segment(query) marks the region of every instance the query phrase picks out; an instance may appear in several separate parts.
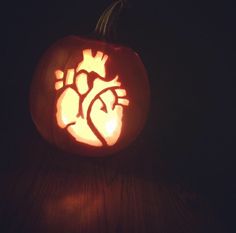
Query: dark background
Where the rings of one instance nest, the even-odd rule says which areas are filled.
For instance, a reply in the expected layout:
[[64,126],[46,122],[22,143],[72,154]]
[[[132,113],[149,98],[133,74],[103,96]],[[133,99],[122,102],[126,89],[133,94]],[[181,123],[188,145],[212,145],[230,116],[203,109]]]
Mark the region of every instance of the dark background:
[[[233,1],[148,1],[128,1],[117,23],[117,42],[132,48],[139,53],[148,72],[151,90],[151,106],[147,124],[138,139],[125,150],[109,158],[99,160],[71,156],[59,151],[43,140],[32,123],[28,106],[29,87],[36,65],[44,51],[54,42],[67,35],[90,35],[102,11],[109,5],[111,1],[79,1],[73,2],[65,2],[59,1],[53,4],[34,2],[29,5],[18,2],[9,3],[2,8],[3,23],[6,28],[2,38],[7,41],[2,42],[4,59],[2,71],[6,78],[2,76],[1,91],[4,95],[1,109],[2,125],[1,133],[3,147],[0,164],[2,177],[1,192],[2,225],[0,232],[35,232],[42,224],[37,209],[42,198],[54,192],[49,189],[55,179],[50,176],[59,177],[70,174],[77,177],[81,170],[93,180],[94,176],[86,168],[101,170],[108,176],[108,181],[122,174],[124,178],[129,177],[136,177],[160,186],[170,187],[171,193],[184,197],[185,207],[193,212],[199,211],[197,206],[202,205],[200,214],[204,215],[206,209],[213,217],[211,224],[221,232],[235,232],[236,175],[235,168],[234,127],[235,115],[235,87],[232,82],[236,75],[235,66],[235,30],[236,16]],[[143,221],[157,221],[159,214],[151,216],[144,214]],[[171,229],[171,221],[162,220],[163,229]],[[212,232],[204,221],[201,230],[195,232]],[[161,208],[166,209],[165,204],[170,202],[164,194],[160,202],[164,204]],[[176,230],[164,230],[159,232],[192,232],[190,231],[180,231]],[[115,232],[126,232],[122,227]],[[60,185],[63,190],[66,179]],[[191,224],[191,221],[183,221],[183,224]],[[167,212],[171,219],[172,211]],[[157,232],[154,223],[153,232]],[[62,192],[58,187],[56,193]],[[154,198],[159,199],[158,192]],[[145,228],[138,231],[146,232]],[[110,232],[104,230],[96,232]],[[139,232],[130,230],[128,232]]]

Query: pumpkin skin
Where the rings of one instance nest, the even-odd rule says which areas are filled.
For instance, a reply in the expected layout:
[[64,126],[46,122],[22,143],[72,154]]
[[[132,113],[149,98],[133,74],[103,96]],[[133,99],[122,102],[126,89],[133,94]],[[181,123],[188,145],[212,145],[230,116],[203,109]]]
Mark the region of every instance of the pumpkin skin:
[[40,60],[31,84],[30,95],[30,109],[33,121],[41,135],[49,142],[70,153],[78,154],[88,156],[104,156],[115,152],[125,147],[137,137],[145,123],[148,111],[150,98],[149,85],[145,69],[138,55],[131,49],[117,45],[99,41],[83,38],[76,36],[68,36],[58,41],[47,50]]

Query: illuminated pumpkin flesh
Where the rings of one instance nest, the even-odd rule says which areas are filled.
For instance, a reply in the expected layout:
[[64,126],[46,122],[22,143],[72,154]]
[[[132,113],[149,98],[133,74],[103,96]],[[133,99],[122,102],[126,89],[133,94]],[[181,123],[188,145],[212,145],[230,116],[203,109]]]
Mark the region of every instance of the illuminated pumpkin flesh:
[[111,153],[120,149],[132,141],[137,135],[143,126],[147,114],[149,98],[149,89],[145,70],[138,56],[130,49],[97,41],[82,39],[78,37],[71,36],[63,39],[58,42],[47,51],[40,62],[31,86],[31,107],[32,117],[40,133],[49,141],[55,144],[61,148],[70,152],[91,155],[103,155]]
[[[56,78],[60,81],[55,82],[55,89],[57,90],[64,87],[64,90],[58,99],[56,106],[57,106],[56,118],[59,127],[64,128],[74,137],[76,141],[94,146],[100,146],[107,145],[111,146],[115,144],[120,135],[122,126],[123,106],[128,105],[130,100],[123,98],[127,95],[125,89],[120,88],[121,84],[118,80],[118,75],[112,80],[108,82],[106,80],[105,63],[108,58],[108,56],[99,51],[93,57],[91,49],[88,49],[83,51],[83,60],[78,65],[76,69],[68,69],[65,78],[64,76],[64,72],[60,70],[55,71]],[[95,78],[91,90],[88,85],[89,72],[96,72],[100,77]],[[75,88],[69,86],[75,83]]]

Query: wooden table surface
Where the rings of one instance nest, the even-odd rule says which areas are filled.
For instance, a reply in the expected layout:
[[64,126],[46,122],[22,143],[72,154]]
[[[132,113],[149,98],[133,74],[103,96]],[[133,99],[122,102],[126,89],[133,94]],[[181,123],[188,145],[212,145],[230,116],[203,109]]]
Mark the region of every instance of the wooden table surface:
[[134,149],[122,152],[118,155],[103,159],[93,159],[67,155],[48,146],[45,147],[45,142],[33,142],[29,145],[27,139],[21,148],[17,148],[20,158],[5,170],[3,177],[1,203],[2,203],[1,232],[25,233],[68,233],[79,232],[114,233],[118,232],[137,233],[153,232],[158,233],[177,233],[204,232],[209,233],[224,232],[214,217],[210,208],[196,193],[187,191],[179,184],[169,182],[161,173],[157,174],[151,165],[145,152],[138,147]]

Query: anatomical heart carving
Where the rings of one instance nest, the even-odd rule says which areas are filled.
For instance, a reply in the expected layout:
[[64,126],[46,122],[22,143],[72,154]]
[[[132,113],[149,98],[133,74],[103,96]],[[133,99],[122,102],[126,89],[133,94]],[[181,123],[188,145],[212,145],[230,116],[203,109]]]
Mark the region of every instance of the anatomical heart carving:
[[109,56],[100,51],[93,51],[90,49],[86,49],[82,51],[83,55],[83,59],[78,63],[77,67],[72,67],[63,71],[61,70],[55,70],[55,88],[58,93],[56,103],[56,121],[58,126],[66,131],[78,142],[98,147],[105,146],[111,146],[115,144],[119,138],[122,128],[123,112],[127,106],[128,108],[129,102],[126,91],[119,80],[119,73],[114,78],[106,77],[106,62],[109,58]]
[[30,88],[30,110],[33,121],[38,131],[45,140],[68,154],[75,154],[83,156],[89,156],[98,157],[111,155],[116,153],[129,145],[137,138],[144,126],[147,118],[150,100],[150,89],[146,70],[138,54],[130,48],[100,40],[71,35],[57,41],[48,48],[42,56],[37,66]]

